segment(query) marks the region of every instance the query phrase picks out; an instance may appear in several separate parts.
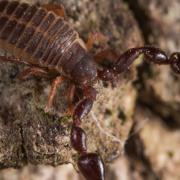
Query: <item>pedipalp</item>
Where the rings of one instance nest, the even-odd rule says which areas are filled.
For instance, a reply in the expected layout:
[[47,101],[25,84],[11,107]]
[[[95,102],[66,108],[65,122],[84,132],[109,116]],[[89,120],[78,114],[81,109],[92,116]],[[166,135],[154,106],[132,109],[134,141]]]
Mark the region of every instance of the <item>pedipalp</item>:
[[99,70],[98,73],[99,78],[105,81],[112,81],[117,75],[122,73],[128,70],[135,60],[142,54],[144,55],[144,60],[149,63],[152,63],[160,65],[169,65],[175,73],[180,74],[180,53],[178,52],[173,53],[168,57],[165,52],[158,48],[147,46],[143,47],[133,48],[127,50],[126,52],[119,56],[119,57],[113,65],[112,63],[112,67],[108,68],[104,68],[103,70]]

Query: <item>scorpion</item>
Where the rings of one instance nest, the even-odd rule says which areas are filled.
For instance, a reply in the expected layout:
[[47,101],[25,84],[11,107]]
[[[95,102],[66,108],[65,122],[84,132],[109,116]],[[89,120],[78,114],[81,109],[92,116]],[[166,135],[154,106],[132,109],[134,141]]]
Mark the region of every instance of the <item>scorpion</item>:
[[[173,71],[180,74],[180,52],[174,52],[168,57],[164,51],[158,48],[151,46],[136,47],[129,49],[122,54],[114,61],[110,67],[99,67],[99,62],[89,51],[93,40],[92,36],[86,44],[80,37],[78,33],[74,30],[66,20],[66,14],[63,6],[48,4],[38,6],[25,3],[20,3],[17,1],[0,1],[0,48],[11,53],[10,57],[4,56],[0,56],[0,62],[9,62],[22,63],[30,66],[20,74],[23,79],[25,79],[31,75],[38,76],[48,76],[52,73],[56,74],[53,82],[47,104],[46,103],[45,112],[48,112],[53,103],[53,100],[56,94],[58,86],[66,79],[70,80],[73,86],[71,87],[78,87],[82,92],[82,96],[70,111],[73,120],[72,125],[70,139],[72,147],[79,153],[79,157],[77,161],[78,167],[80,171],[87,180],[105,180],[105,172],[104,163],[100,155],[96,153],[88,152],[86,142],[87,136],[85,132],[81,127],[82,120],[86,117],[91,110],[94,102],[96,100],[97,92],[94,86],[98,81],[111,82],[122,73],[128,70],[133,62],[143,53],[145,61],[160,65],[170,65]],[[71,88],[71,95],[68,100],[72,102],[76,88]],[[105,60],[104,59],[103,55],[100,60],[101,61]]]

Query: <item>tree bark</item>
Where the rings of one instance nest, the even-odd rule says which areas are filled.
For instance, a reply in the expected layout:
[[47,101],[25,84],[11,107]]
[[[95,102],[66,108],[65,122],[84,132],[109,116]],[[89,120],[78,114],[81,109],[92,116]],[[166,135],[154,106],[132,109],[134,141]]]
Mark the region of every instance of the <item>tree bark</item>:
[[[51,84],[51,80],[47,80],[42,78],[32,78],[23,82],[17,78],[18,73],[27,67],[21,65],[6,63],[2,63],[0,67],[0,97],[1,101],[0,108],[0,165],[1,169],[9,167],[21,167],[29,163],[34,164],[47,164],[56,166],[61,164],[68,163],[76,164],[77,154],[72,148],[69,139],[72,121],[71,117],[66,116],[67,107],[66,94],[69,84],[68,80],[60,87],[52,109],[49,113],[45,113],[44,110]],[[105,86],[99,81],[96,86],[99,93],[98,97],[89,116],[83,122],[83,127],[87,133],[88,137],[88,151],[93,152],[99,152],[105,161],[110,161],[117,157],[123,150],[125,142],[127,138],[133,122],[132,117],[135,101],[136,94],[131,81],[137,76],[133,67],[130,72],[125,74],[118,80],[117,87],[113,88],[109,85]],[[80,34],[80,36],[86,40],[89,32],[94,31],[99,31],[109,38],[108,46],[115,49],[120,53],[125,49],[129,47],[136,46],[142,43],[141,37],[136,23],[130,13],[120,0],[110,1],[100,0],[92,1],[85,1],[73,0],[67,1],[56,1],[56,3],[64,5],[67,12],[69,22]],[[98,46],[93,48],[94,53],[98,51]],[[112,134],[115,138],[112,137],[106,133]],[[38,3],[34,0],[30,3]],[[40,4],[45,1],[39,1]]]

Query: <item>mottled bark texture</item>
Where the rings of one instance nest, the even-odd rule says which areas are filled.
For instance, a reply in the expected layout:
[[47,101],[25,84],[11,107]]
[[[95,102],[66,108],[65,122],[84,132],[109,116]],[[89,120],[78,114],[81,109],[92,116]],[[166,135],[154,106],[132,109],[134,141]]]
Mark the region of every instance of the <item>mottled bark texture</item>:
[[179,150],[180,144],[180,131],[176,130],[172,131],[172,129],[164,122],[162,118],[155,114],[147,108],[141,107],[136,108],[135,121],[136,123],[133,129],[133,133],[131,135],[127,143],[126,147],[126,151],[129,158],[129,163],[131,168],[126,168],[129,169],[129,175],[127,179],[131,176],[135,179],[141,180],[145,179],[152,180],[162,180],[160,179],[167,180],[171,179],[174,180],[179,180],[180,158]]
[[[66,81],[59,89],[52,109],[47,115],[44,111],[52,80],[53,79],[34,78],[24,81],[18,79],[18,73],[27,67],[9,63],[1,63],[0,68],[0,160],[0,168],[15,167],[22,167],[28,163],[35,164],[46,164],[55,166],[69,162],[75,164],[77,158],[77,154],[71,147],[69,136],[72,122],[71,117],[66,116],[67,106],[66,93],[70,82]],[[135,69],[132,68],[130,71],[120,78],[116,88],[112,88],[110,85],[104,86],[100,82],[96,85],[99,95],[90,115],[83,121],[83,127],[87,133],[88,137],[88,151],[93,152],[97,152],[102,155],[105,162],[110,161],[117,157],[123,151],[123,147],[133,123],[132,118],[135,102],[136,95],[135,90],[132,86],[132,80],[136,77]],[[120,53],[127,48],[141,44],[142,40],[135,21],[126,6],[124,6],[121,0],[108,1],[104,0],[87,1],[85,0],[63,0],[55,2],[64,4],[68,16],[68,20],[86,41],[89,32],[94,31],[100,31],[109,38],[108,46]],[[111,134],[116,137],[116,139],[104,134],[104,132]],[[93,48],[93,52],[98,52],[98,46]],[[34,0],[29,2],[34,3],[38,1]],[[98,127],[98,122],[103,128]],[[40,4],[46,1],[39,1]]]
[[[138,21],[145,38],[147,44],[152,44],[157,46],[163,49],[169,53],[180,50],[180,20],[179,22],[180,14],[180,0],[174,0],[171,1],[167,0],[148,0],[146,1],[142,0],[138,0],[136,3],[132,0],[128,0],[135,15]],[[165,119],[167,123],[173,127],[180,126],[180,82],[180,76],[175,75],[170,69],[169,67],[162,67],[152,66],[148,69],[146,64],[141,69],[141,81],[143,81],[141,88],[140,98],[142,102],[146,104],[157,113]],[[146,71],[143,70],[146,69]]]
[[[122,77],[117,88],[113,89],[109,86],[105,88],[101,84],[97,86],[100,94],[92,112],[94,113],[105,132],[111,133],[124,143],[127,138],[130,140],[126,141],[125,152],[120,157],[107,168],[107,180],[145,180],[170,180],[179,180],[180,159],[179,154],[180,144],[179,140],[180,110],[180,89],[179,76],[174,75],[172,71],[167,67],[150,66],[144,63],[138,70],[139,81],[136,81],[137,93],[131,83],[136,76],[134,70]],[[83,178],[76,173],[71,164],[54,167],[50,166],[38,166],[34,165],[24,166],[28,162],[35,164],[50,164],[57,165],[76,161],[77,155],[70,145],[69,140],[70,127],[72,122],[71,118],[66,117],[60,118],[62,114],[63,108],[66,109],[66,101],[61,97],[65,96],[65,86],[60,89],[53,108],[50,114],[45,114],[43,110],[46,102],[48,93],[50,88],[51,80],[33,78],[27,81],[23,82],[17,79],[17,75],[24,67],[14,64],[6,63],[0,65],[0,99],[2,103],[0,105],[0,165],[4,170],[0,171],[0,179],[5,180],[47,180],[51,179],[56,180],[82,180]],[[142,44],[140,33],[141,30],[145,44],[154,44],[161,47],[169,53],[180,49],[180,41],[179,37],[180,29],[179,12],[180,4],[179,0],[136,0],[96,0],[92,1],[88,0],[52,0],[53,3],[64,4],[68,16],[68,20],[78,31],[85,41],[89,32],[96,30],[104,33],[109,39],[108,45],[119,53],[130,47]],[[83,122],[83,126],[88,134],[88,146],[90,151],[96,151],[102,154],[103,158],[106,162],[116,158],[123,149],[120,144],[110,137],[103,134],[93,119],[92,114]],[[15,167],[22,166],[25,167],[19,170],[5,168],[5,167]],[[92,52],[95,53],[100,49],[97,43]],[[50,2],[49,0],[39,0],[40,4]],[[137,103],[134,102],[136,94],[139,96]],[[133,18],[129,10],[128,5],[133,12]],[[37,0],[25,0],[29,2],[33,3]],[[136,111],[134,120],[131,115]],[[138,28],[134,18],[140,24]],[[139,107],[134,111],[134,105]],[[67,83],[63,85],[68,87]],[[131,134],[128,135],[131,128]]]

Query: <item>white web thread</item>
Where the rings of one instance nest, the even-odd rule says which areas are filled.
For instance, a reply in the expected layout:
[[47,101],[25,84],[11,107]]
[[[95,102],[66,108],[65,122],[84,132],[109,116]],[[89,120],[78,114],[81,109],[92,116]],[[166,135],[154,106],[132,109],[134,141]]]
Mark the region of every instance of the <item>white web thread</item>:
[[137,127],[135,131],[129,135],[127,139],[125,139],[123,143],[120,139],[108,132],[103,129],[100,124],[94,113],[95,112],[91,112],[91,115],[97,126],[101,132],[103,134],[111,138],[112,138],[113,141],[116,142],[120,143],[122,147],[122,151],[119,153],[122,154],[124,153],[124,145],[126,144],[127,140],[128,139],[134,135],[141,131],[141,130],[145,125],[147,123],[148,119],[146,119],[137,125]]
[[120,143],[123,148],[124,146],[124,141],[123,143],[120,139],[108,132],[103,129],[100,124],[94,113],[95,112],[91,112],[91,115],[97,126],[101,132],[103,134],[109,137],[111,137],[114,142],[116,142]]

